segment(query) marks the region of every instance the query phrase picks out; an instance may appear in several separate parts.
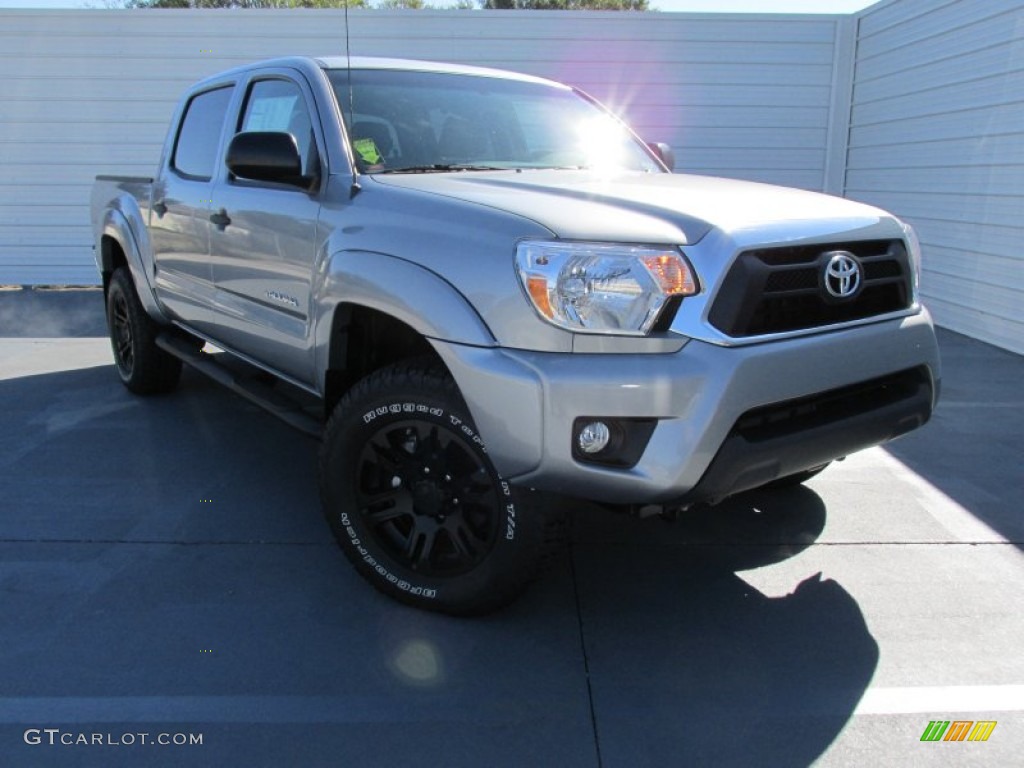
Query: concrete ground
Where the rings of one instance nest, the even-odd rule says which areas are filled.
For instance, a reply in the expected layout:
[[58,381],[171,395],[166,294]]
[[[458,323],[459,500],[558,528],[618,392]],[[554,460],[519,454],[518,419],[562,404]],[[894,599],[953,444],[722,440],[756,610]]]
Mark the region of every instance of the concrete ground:
[[[579,510],[573,546],[552,572],[511,608],[483,619],[461,620],[422,613],[391,602],[364,584],[338,551],[320,514],[314,466],[316,443],[189,370],[179,393],[143,400],[122,389],[112,368],[98,291],[2,291],[0,306],[0,766],[603,766],[1012,766],[1024,755],[1024,526],[1020,498],[1024,482],[1024,359],[947,332],[940,334],[945,364],[943,402],[930,425],[884,449],[871,449],[833,467],[803,489],[749,494],[675,524],[621,519],[587,507]],[[988,742],[921,742],[923,731],[933,721],[996,721]]]

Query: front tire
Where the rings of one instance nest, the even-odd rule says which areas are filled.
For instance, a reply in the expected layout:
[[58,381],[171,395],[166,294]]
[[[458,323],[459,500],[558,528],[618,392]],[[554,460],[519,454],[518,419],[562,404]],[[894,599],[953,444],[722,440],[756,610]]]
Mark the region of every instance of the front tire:
[[521,593],[561,542],[565,532],[564,515],[543,509],[539,501],[512,487],[495,471],[453,380],[441,366],[430,362],[403,363],[377,371],[355,386],[339,403],[326,428],[320,459],[321,492],[326,516],[341,547],[358,572],[378,590],[398,600],[425,609],[453,614],[480,614],[503,606]]
[[114,271],[107,288],[106,307],[108,327],[116,368],[123,383],[131,391],[137,394],[154,394],[168,392],[176,388],[179,381],[182,368],[181,361],[158,347],[155,342],[160,327],[149,317],[142,305],[127,269],[122,267]]

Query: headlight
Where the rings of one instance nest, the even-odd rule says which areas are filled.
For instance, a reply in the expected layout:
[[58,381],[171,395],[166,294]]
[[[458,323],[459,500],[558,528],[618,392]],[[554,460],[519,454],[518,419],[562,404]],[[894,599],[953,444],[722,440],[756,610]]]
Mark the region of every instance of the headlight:
[[912,297],[913,303],[917,304],[919,293],[921,266],[921,250],[919,238],[911,225],[900,222],[907,239],[912,275],[913,296]]
[[544,241],[523,241],[518,246],[516,256],[517,271],[524,288],[537,312],[551,323],[574,332],[631,335],[643,335],[648,333],[671,298],[695,295],[698,291],[697,280],[690,266],[679,250],[671,247],[659,248],[629,245]]

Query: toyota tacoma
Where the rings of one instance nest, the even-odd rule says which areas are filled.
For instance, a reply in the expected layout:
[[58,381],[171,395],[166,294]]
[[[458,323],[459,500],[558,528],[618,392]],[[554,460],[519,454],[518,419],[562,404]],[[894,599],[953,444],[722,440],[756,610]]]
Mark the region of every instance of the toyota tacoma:
[[641,141],[625,124],[581,91],[552,81],[497,70],[389,59],[292,57],[259,62],[207,78],[186,91],[172,119],[155,177],[99,176],[91,194],[95,244],[117,372],[132,393],[161,393],[175,388],[184,361],[320,439],[319,473],[323,509],[341,547],[359,572],[378,589],[404,602],[447,613],[479,613],[503,605],[519,594],[565,535],[564,507],[552,495],[584,498],[640,514],[671,513],[757,487],[799,483],[851,452],[889,441],[926,423],[937,399],[940,368],[933,325],[918,296],[920,249],[912,229],[878,208],[808,191],[673,173],[670,148]]

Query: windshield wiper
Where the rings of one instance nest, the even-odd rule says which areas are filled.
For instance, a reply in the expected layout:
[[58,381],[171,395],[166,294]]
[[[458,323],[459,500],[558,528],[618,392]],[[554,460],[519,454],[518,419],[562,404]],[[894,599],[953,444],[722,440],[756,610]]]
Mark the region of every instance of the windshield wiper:
[[481,171],[512,170],[506,167],[472,164],[462,164],[458,163],[444,164],[437,164],[417,165],[374,171],[373,173],[383,174],[408,173],[428,173],[462,171]]

